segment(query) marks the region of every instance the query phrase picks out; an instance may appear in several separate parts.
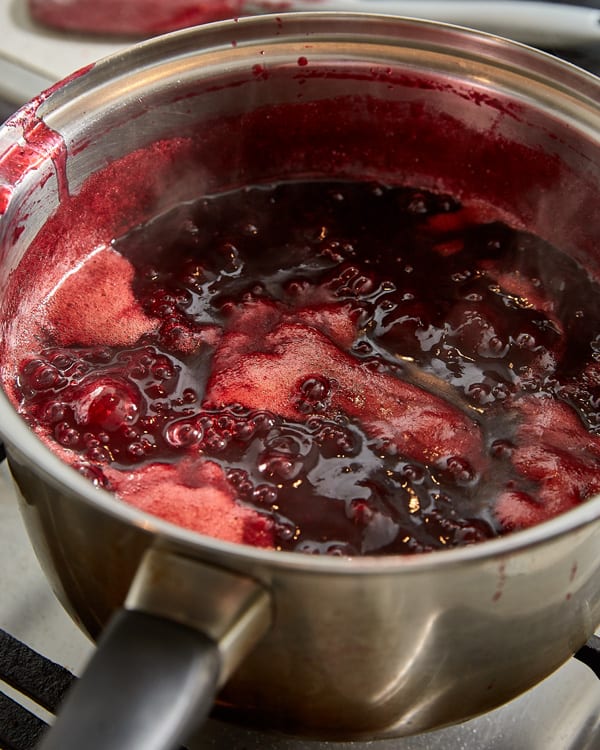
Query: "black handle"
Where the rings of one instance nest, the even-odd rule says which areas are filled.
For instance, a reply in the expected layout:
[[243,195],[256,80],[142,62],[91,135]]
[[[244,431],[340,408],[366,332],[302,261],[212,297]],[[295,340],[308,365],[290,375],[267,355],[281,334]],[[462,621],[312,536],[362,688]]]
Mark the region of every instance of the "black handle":
[[189,627],[158,617],[134,611],[120,610],[107,627],[83,676],[69,692],[54,725],[41,741],[38,750],[169,750],[179,747],[186,738],[203,723],[212,707],[218,684],[220,661],[217,645],[205,635]]

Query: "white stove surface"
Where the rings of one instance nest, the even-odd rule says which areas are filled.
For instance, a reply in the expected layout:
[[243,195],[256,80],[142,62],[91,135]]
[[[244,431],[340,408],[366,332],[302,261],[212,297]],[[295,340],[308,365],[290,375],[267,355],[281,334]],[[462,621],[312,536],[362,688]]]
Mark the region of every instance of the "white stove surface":
[[19,105],[27,102],[48,86],[81,68],[127,46],[126,42],[88,36],[63,33],[44,28],[32,22],[28,14],[25,0],[0,0],[0,97]]

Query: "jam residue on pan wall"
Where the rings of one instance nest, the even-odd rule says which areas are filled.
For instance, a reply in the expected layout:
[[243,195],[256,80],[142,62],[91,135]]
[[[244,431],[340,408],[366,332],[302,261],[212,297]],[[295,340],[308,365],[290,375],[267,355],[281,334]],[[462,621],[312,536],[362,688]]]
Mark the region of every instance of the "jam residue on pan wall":
[[543,521],[575,506],[600,489],[600,295],[597,286],[574,261],[540,239],[491,219],[447,195],[368,182],[301,181],[244,188],[183,204],[101,247],[58,287],[48,305],[43,347],[20,364],[16,387],[22,412],[37,432],[90,479],[130,503],[173,522],[227,540],[280,549],[344,555],[414,553],[477,542]]

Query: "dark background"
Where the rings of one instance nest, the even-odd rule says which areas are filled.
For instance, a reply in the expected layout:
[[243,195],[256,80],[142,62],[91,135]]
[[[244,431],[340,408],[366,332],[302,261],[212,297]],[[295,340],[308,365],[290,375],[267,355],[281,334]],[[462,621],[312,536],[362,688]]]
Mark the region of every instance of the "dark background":
[[[600,75],[600,43],[578,49],[557,51],[553,53],[593,72],[597,75]],[[565,4],[583,6],[600,9],[600,0],[547,0],[550,2],[561,2]]]

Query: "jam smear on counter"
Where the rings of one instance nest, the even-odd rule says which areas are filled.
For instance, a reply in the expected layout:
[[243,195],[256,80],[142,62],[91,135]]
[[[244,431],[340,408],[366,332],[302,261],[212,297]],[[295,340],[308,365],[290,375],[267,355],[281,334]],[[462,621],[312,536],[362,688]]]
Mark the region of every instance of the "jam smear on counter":
[[[17,382],[22,411],[32,426],[92,481],[145,510],[201,532],[231,541],[314,554],[365,555],[417,553],[478,542],[544,521],[577,505],[600,489],[600,290],[579,265],[541,239],[487,218],[449,196],[409,188],[359,182],[301,181],[249,187],[184,204],[119,238],[103,254],[102,274],[123,277],[123,267],[132,268],[128,290],[137,332],[125,343],[99,328],[92,340],[86,340],[94,303],[88,303],[87,324],[77,328],[83,306],[47,328],[46,346],[21,364]],[[84,299],[92,277],[81,271],[70,280],[70,296],[79,275]]]

